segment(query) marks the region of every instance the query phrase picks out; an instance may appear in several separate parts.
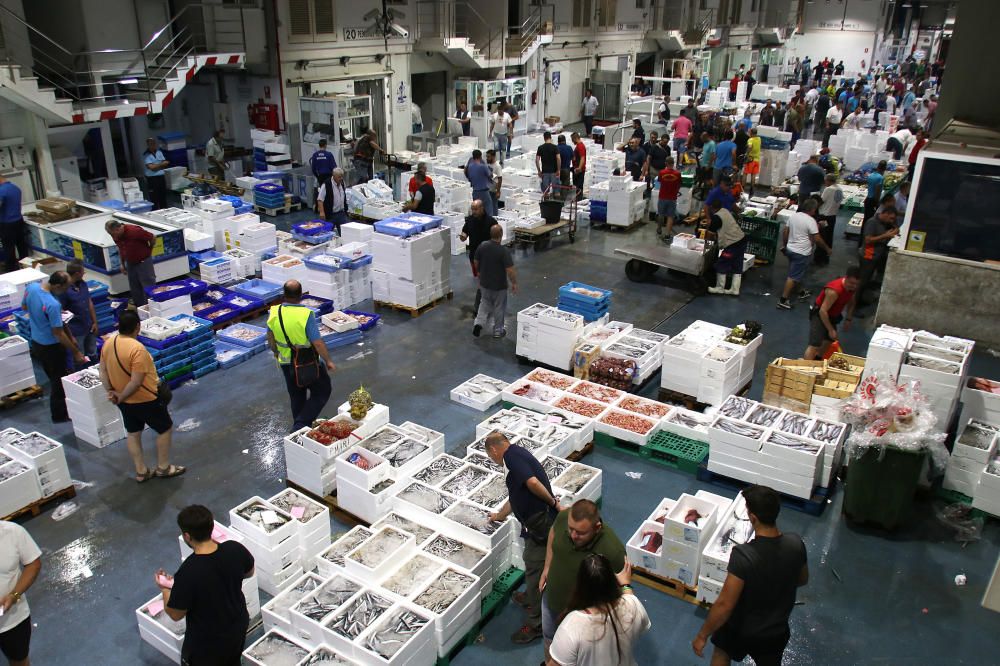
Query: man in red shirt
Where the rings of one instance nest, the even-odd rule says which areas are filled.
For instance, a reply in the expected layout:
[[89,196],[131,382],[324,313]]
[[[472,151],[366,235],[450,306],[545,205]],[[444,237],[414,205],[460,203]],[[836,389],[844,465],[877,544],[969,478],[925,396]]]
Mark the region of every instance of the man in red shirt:
[[154,234],[135,224],[125,224],[116,220],[109,220],[104,227],[117,246],[121,265],[121,272],[128,275],[130,295],[136,308],[145,305],[148,301],[145,289],[156,284],[152,251],[155,240]]
[[736,74],[729,82],[729,101],[736,101],[736,96],[739,84],[742,79],[740,74]]
[[[412,199],[420,185],[417,181],[415,175],[412,176],[408,184],[408,188],[409,198]],[[416,172],[422,172],[425,176],[426,184],[434,186],[432,180],[427,174],[427,164],[421,161],[417,166]]]
[[853,318],[860,279],[860,269],[856,266],[849,266],[844,277],[829,281],[810,308],[809,320],[810,322],[808,346],[803,356],[807,361],[823,358],[830,344],[838,339],[836,327],[842,318],[842,314],[846,307],[845,331],[849,328]]
[[672,238],[672,230],[677,212],[677,200],[681,183],[681,173],[674,168],[674,161],[672,157],[666,157],[665,166],[658,174],[659,186],[659,192],[657,206],[657,235],[661,236],[664,219],[667,219],[667,229],[664,238],[664,242],[670,242]]
[[574,145],[572,164],[572,178],[573,184],[576,189],[576,197],[578,201],[582,198],[587,162],[587,150],[578,133],[575,132],[571,134],[571,140]]
[[908,180],[912,183],[914,179],[916,165],[918,154],[928,141],[926,132],[923,130],[918,130],[916,141],[908,157]]

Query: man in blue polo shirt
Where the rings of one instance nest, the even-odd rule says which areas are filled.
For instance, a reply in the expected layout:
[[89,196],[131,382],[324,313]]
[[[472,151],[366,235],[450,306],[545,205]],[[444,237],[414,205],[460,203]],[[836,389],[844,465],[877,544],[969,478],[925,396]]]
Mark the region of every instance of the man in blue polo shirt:
[[61,378],[67,374],[66,361],[66,351],[71,352],[76,363],[85,363],[86,359],[77,348],[74,340],[67,333],[62,322],[62,308],[57,298],[66,292],[69,286],[69,275],[63,271],[57,271],[51,275],[46,283],[30,283],[25,290],[22,306],[28,313],[31,330],[31,354],[42,366],[50,382],[50,412],[53,423],[60,423],[69,421]]
[[465,174],[472,187],[472,201],[478,200],[482,201],[486,214],[490,216],[495,215],[496,211],[493,207],[493,201],[490,195],[490,188],[493,182],[493,173],[490,167],[484,163],[481,150],[476,149],[472,152],[472,157],[465,167]]
[[530,452],[519,446],[510,444],[509,440],[501,433],[494,431],[485,438],[485,449],[489,458],[507,469],[506,482],[510,497],[498,513],[489,515],[491,520],[504,521],[512,512],[522,525],[522,536],[524,540],[525,590],[523,594],[515,594],[513,599],[527,611],[528,617],[525,624],[511,636],[512,642],[519,644],[530,643],[542,636],[541,597],[539,583],[545,562],[549,531],[560,509],[558,501],[553,494],[549,480],[542,466]]
[[309,160],[310,167],[317,182],[317,187],[329,181],[335,168],[337,167],[336,161],[332,153],[327,150],[327,139],[324,138],[319,140],[319,149],[313,153]]
[[559,151],[561,167],[560,174],[560,180],[562,184],[567,186],[571,184],[571,172],[573,161],[574,149],[566,143],[566,135],[560,134],[557,139],[557,150]]
[[75,259],[67,263],[66,271],[70,279],[68,289],[62,294],[58,298],[63,308],[73,314],[73,318],[68,322],[69,332],[75,340],[78,350],[91,360],[87,365],[93,364],[97,359],[96,341],[98,331],[96,313],[90,294],[88,285],[84,277],[84,267],[81,261]]
[[[736,198],[732,191],[732,180],[730,176],[723,176],[720,180],[718,185],[711,189],[705,201],[705,205],[706,209],[712,205],[717,203],[719,208],[735,211]],[[707,217],[711,218],[711,213],[709,212]]]
[[6,271],[15,271],[18,267],[18,260],[30,255],[27,231],[21,212],[21,191],[16,185],[0,175],[0,242],[3,248]]

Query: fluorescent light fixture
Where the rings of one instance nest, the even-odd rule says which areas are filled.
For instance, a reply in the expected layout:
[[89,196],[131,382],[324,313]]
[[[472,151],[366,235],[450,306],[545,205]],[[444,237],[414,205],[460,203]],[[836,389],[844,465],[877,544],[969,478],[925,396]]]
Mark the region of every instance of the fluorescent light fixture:
[[139,83],[137,78],[126,78],[124,79],[120,79],[119,82],[121,84],[130,85]]

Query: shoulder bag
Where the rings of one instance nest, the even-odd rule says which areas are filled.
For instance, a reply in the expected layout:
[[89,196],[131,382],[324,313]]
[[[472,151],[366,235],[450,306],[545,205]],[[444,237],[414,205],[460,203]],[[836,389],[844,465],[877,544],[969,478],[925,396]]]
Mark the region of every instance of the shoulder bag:
[[318,354],[312,345],[292,345],[283,323],[282,306],[278,306],[279,323],[286,342],[290,349],[290,357],[291,365],[296,384],[300,388],[308,387],[319,379],[321,370],[320,370]]
[[[172,399],[172,391],[169,385],[162,377],[157,384],[157,389],[155,393],[146,387],[144,383],[139,386],[153,395],[155,401],[164,407],[168,406]],[[117,350],[117,335],[113,343],[113,347],[117,362],[121,368],[130,379],[132,377],[131,373],[127,370],[120,360]]]

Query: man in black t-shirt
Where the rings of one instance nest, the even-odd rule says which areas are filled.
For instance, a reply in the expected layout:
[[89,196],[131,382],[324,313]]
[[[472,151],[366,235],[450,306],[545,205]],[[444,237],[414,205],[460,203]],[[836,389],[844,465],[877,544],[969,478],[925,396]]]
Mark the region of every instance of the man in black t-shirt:
[[747,515],[754,532],[753,541],[733,547],[730,557],[727,577],[719,596],[692,644],[694,652],[700,657],[710,636],[714,647],[713,664],[727,663],[731,660],[742,661],[749,654],[759,666],[780,666],[783,653],[790,637],[788,620],[795,603],[797,588],[806,584],[809,576],[805,546],[798,534],[782,534],[775,524],[780,508],[780,498],[770,487],[755,485],[743,491]]
[[514,600],[525,609],[528,615],[526,622],[511,638],[513,643],[524,644],[529,643],[542,636],[542,615],[540,581],[545,563],[549,532],[560,507],[544,469],[536,458],[528,450],[516,445],[511,445],[507,437],[498,432],[493,432],[485,439],[485,449],[488,456],[495,463],[504,465],[507,471],[506,482],[509,498],[498,512],[489,516],[492,521],[504,521],[512,512],[522,526],[521,536],[524,541],[525,593],[514,595]]
[[560,185],[559,173],[562,166],[562,162],[559,151],[556,145],[552,143],[552,133],[546,130],[543,135],[544,142],[537,149],[535,162],[538,175],[541,181],[541,191],[545,192],[552,186]]
[[181,653],[182,666],[239,666],[249,624],[249,617],[242,589],[243,580],[255,574],[254,558],[244,546],[233,541],[218,543],[212,540],[215,519],[205,506],[191,505],[182,510],[176,519],[185,542],[193,551],[172,577],[159,569],[154,578],[161,591],[167,615],[175,621],[186,620],[186,631]]
[[490,228],[490,238],[479,245],[473,258],[473,269],[478,273],[481,296],[481,304],[474,323],[473,335],[478,337],[484,327],[492,323],[494,339],[506,336],[505,321],[508,286],[515,295],[518,291],[517,278],[510,251],[501,244],[503,231],[499,224]]
[[[459,236],[462,241],[468,240],[468,255],[474,278],[478,278],[478,273],[474,259],[479,245],[489,239],[492,226],[496,225],[496,220],[485,212],[485,208],[483,202],[479,200],[473,200],[471,207],[471,214],[467,216]],[[477,286],[474,313],[478,313],[482,295]]]

